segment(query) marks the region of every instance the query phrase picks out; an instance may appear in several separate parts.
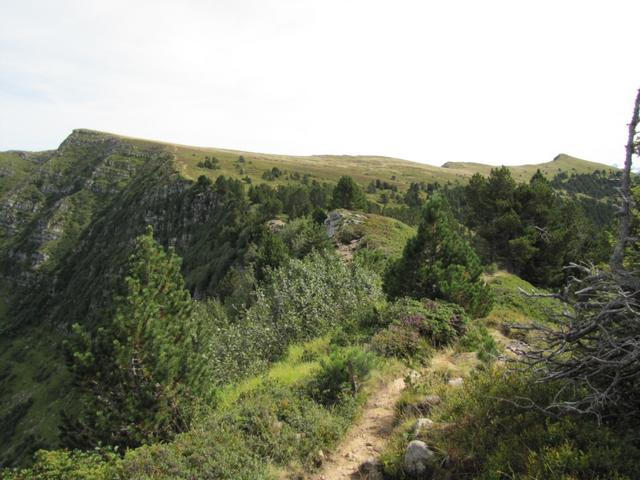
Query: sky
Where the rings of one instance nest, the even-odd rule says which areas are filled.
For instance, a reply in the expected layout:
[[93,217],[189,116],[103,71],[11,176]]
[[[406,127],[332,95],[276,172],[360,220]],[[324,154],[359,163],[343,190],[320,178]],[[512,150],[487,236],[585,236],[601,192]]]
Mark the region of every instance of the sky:
[[622,164],[628,123],[636,90],[640,85],[640,49],[637,25],[640,1],[396,0],[154,0],[0,0],[0,149],[42,150],[56,148],[74,128],[87,128],[176,143],[280,154],[370,154],[390,156],[438,165],[451,160],[506,165],[547,162],[560,152],[608,164]]

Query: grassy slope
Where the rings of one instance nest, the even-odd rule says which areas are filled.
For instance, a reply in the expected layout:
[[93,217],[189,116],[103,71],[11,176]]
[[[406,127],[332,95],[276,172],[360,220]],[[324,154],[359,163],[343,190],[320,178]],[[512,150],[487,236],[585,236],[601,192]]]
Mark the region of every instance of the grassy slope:
[[[475,173],[488,174],[493,166],[474,163],[450,162],[440,167],[395,158],[376,156],[320,155],[306,156],[294,156],[248,152],[233,150],[188,146],[101,133],[106,136],[114,136],[140,147],[159,147],[164,148],[175,154],[179,170],[185,178],[195,179],[202,174],[214,178],[221,174],[240,178],[248,175],[254,183],[263,183],[262,173],[275,167],[290,173],[306,174],[317,180],[335,182],[341,175],[349,175],[363,185],[373,180],[379,179],[397,185],[401,190],[407,188],[411,182],[417,182],[464,183]],[[582,173],[611,168],[605,165],[576,158],[561,154],[552,161],[536,165],[513,166],[509,168],[517,180],[528,180],[538,168],[551,177],[560,171]],[[198,163],[204,160],[206,156],[213,156],[219,160],[221,168],[214,170],[197,167]],[[244,164],[237,162],[241,154],[246,159]],[[282,178],[271,183],[276,184],[288,181]]]
[[29,175],[36,165],[35,163],[21,156],[16,152],[0,152],[0,196],[4,193],[17,185]]
[[[349,224],[340,227],[337,237],[343,240],[360,239],[360,244],[359,248],[365,248],[369,250],[376,250],[382,253],[389,258],[396,258],[400,257],[408,239],[412,237],[416,234],[416,229],[396,219],[375,214],[364,214],[364,222]],[[351,215],[350,211],[342,210],[343,214],[347,216]]]
[[[559,154],[555,159],[550,162],[535,164],[513,166],[509,167],[514,178],[519,181],[525,181],[532,177],[538,169],[550,179],[558,173],[562,171],[569,173],[590,173],[597,170],[602,170],[611,171],[616,169],[606,165],[581,159],[564,154]],[[464,172],[468,175],[479,173],[486,176],[490,173],[492,166],[470,162],[448,162],[442,166],[446,169],[451,169],[457,172]]]

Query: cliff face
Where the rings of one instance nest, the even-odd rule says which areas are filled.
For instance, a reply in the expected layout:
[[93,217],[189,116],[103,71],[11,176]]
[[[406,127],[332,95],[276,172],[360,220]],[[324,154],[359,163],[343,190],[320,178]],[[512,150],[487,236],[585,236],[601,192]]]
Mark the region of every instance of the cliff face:
[[191,182],[178,174],[173,153],[165,146],[84,130],[75,130],[57,150],[43,155],[11,152],[0,154],[0,164],[18,173],[0,191],[0,341],[0,466],[21,463],[37,448],[56,446],[60,409],[73,409],[74,392],[63,361],[61,344],[72,323],[99,323],[109,320],[109,308],[136,236],[151,224],[159,241],[175,247],[185,258],[184,269],[189,287],[198,295],[212,290],[246,246],[248,235],[242,235],[244,204],[241,197],[223,188],[212,188],[211,182]]

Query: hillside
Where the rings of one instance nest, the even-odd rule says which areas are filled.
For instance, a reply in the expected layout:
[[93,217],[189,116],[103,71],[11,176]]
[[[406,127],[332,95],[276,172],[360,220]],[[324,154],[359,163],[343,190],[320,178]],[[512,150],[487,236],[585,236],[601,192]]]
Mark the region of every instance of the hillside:
[[[377,156],[322,155],[302,156],[293,156],[250,152],[235,150],[188,146],[141,139],[83,129],[73,131],[72,136],[111,139],[139,148],[160,148],[174,155],[180,172],[185,178],[194,180],[201,175],[213,177],[224,175],[240,178],[247,176],[254,182],[260,183],[265,181],[262,177],[263,173],[275,167],[290,173],[309,176],[320,180],[335,181],[342,175],[348,174],[364,186],[372,180],[380,179],[396,185],[401,189],[406,189],[411,182],[442,183],[464,182],[475,173],[488,174],[493,166],[475,163],[449,162],[440,167],[401,159]],[[561,154],[549,162],[532,165],[508,166],[514,177],[520,181],[528,180],[539,168],[545,175],[552,176],[561,171],[572,173],[589,173],[599,170],[609,171],[614,169],[606,165]],[[198,167],[198,163],[202,162],[211,155],[218,159],[220,168],[214,170]],[[14,152],[1,153],[3,164],[18,155]],[[237,162],[241,155],[246,162]],[[275,183],[285,181],[276,178]]]
[[[411,207],[403,198],[414,183],[465,184],[473,173],[489,174],[491,166],[470,164],[448,164],[441,168],[398,159],[370,156],[286,156],[186,146],[143,140],[88,130],[75,130],[54,152],[0,152],[0,410],[0,466],[28,463],[35,449],[60,447],[61,411],[76,411],[82,393],[68,369],[65,344],[74,323],[95,332],[112,321],[114,303],[123,293],[122,280],[137,238],[151,225],[154,238],[162,248],[172,247],[181,258],[185,288],[198,306],[216,298],[232,318],[217,321],[229,335],[216,343],[218,359],[212,384],[226,387],[265,370],[274,361],[282,359],[291,343],[310,341],[342,322],[348,323],[359,302],[375,310],[382,301],[381,278],[389,263],[400,256],[408,239],[415,235],[415,221],[408,225],[389,214],[409,210],[415,220],[427,195],[422,189]],[[267,285],[273,271],[283,267],[283,256],[301,262],[294,273],[310,276],[296,294],[320,281],[323,298],[315,292],[305,292],[325,322],[325,331],[315,327],[316,316],[311,316],[304,328],[280,345],[260,329],[268,308],[278,311],[272,304],[250,307],[261,298],[255,291],[263,287],[286,304],[295,294],[287,294],[285,278],[281,289]],[[368,194],[369,212],[337,211],[330,198],[336,181],[344,175],[352,176],[363,188],[377,180],[386,185]],[[539,167],[550,175],[562,171],[568,175],[606,170],[606,166],[561,155],[552,162],[538,166],[508,167],[515,179],[528,180]],[[351,266],[324,264],[310,252],[331,251],[336,247]],[[325,212],[344,220],[329,241],[322,223]],[[236,344],[251,330],[266,342],[259,350]],[[269,232],[268,223],[275,218],[282,229]],[[236,358],[239,352],[250,352],[259,358]],[[349,332],[356,337],[372,334],[370,325],[365,332]],[[342,304],[340,314],[322,309]],[[380,192],[391,197],[390,203],[382,202]],[[356,276],[346,268],[362,269]],[[361,297],[344,296],[344,290]]]
[[[565,172],[569,175],[574,174],[589,174],[598,171],[610,172],[618,170],[606,165],[581,159],[564,154],[558,154],[552,161],[544,163],[536,164],[509,166],[512,176],[519,181],[527,181],[539,170],[546,176],[550,178],[561,172]],[[492,167],[493,166],[470,162],[448,162],[442,165],[442,168],[452,170],[459,174],[473,175],[475,172],[485,176],[489,174]]]

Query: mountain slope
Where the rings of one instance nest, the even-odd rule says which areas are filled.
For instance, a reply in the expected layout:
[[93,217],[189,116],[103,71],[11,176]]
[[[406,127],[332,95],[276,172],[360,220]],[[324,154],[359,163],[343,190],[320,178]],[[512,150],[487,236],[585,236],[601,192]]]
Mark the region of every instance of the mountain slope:
[[[173,154],[181,175],[188,179],[194,180],[201,175],[216,177],[221,174],[238,178],[250,177],[253,183],[260,183],[266,181],[262,177],[263,173],[275,167],[290,173],[310,176],[319,180],[336,181],[343,175],[349,175],[362,184],[378,179],[397,185],[401,189],[407,188],[411,182],[444,183],[466,182],[474,173],[488,174],[493,166],[476,163],[449,162],[439,167],[407,160],[380,156],[325,155],[297,156],[249,152],[236,150],[188,146],[140,139],[95,131],[81,129],[74,131],[74,135],[90,135],[100,137],[117,139],[121,142],[140,148],[155,148],[162,149]],[[599,170],[611,171],[615,169],[606,165],[560,154],[552,161],[534,165],[508,166],[514,177],[520,181],[527,180],[539,169],[550,177],[563,170],[569,173],[589,173]],[[212,156],[219,160],[219,168],[214,170],[197,166],[201,162]],[[272,183],[278,184],[286,181],[286,176],[275,179]],[[238,161],[242,156],[245,161]]]
[[[564,154],[559,154],[551,161],[546,163],[525,165],[510,166],[509,169],[516,180],[521,182],[526,181],[539,170],[546,176],[550,178],[561,172],[565,172],[570,175],[573,174],[588,174],[597,171],[603,171],[608,172],[617,170],[615,168],[602,164],[581,159]],[[493,167],[488,165],[470,162],[447,162],[441,168],[451,169],[459,173],[465,172],[468,176],[478,172],[483,175],[488,175]]]
[[[0,358],[0,466],[24,461],[36,447],[56,447],[60,409],[73,410],[74,396],[61,345],[73,322],[93,326],[108,319],[110,305],[135,238],[151,223],[158,240],[165,246],[174,246],[184,260],[183,269],[188,287],[197,299],[214,295],[230,268],[252,253],[249,249],[257,227],[247,221],[251,209],[242,190],[242,183],[279,185],[306,181],[334,182],[342,175],[350,175],[363,185],[379,179],[405,191],[412,182],[464,183],[474,172],[488,172],[491,167],[466,164],[441,168],[398,159],[370,156],[285,156],[185,146],[137,139],[88,130],[75,130],[56,150],[36,153],[11,151],[0,153]],[[369,214],[369,223],[352,225],[348,232],[349,240],[384,248],[386,254],[398,254],[413,229],[395,220]],[[551,174],[554,169],[572,168],[584,172],[607,169],[604,165],[565,158],[544,165]],[[509,167],[521,177],[534,174],[534,167]],[[238,180],[209,182],[202,175],[213,180],[222,175]]]

